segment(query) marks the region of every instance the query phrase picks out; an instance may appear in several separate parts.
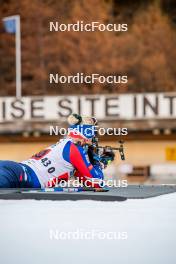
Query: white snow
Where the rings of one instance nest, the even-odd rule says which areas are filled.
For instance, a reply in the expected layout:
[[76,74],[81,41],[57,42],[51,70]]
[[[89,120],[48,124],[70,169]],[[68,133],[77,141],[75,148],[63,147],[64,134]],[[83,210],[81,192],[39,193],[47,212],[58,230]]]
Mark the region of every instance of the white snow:
[[[175,257],[176,235],[176,193],[153,198],[140,200],[128,200],[124,202],[66,201],[36,201],[32,200],[12,201],[8,201],[0,200],[0,263],[5,264],[41,264],[49,263],[53,264],[58,263],[83,263],[120,264],[124,263],[155,264],[176,263]],[[116,235],[115,239],[107,239],[111,232]],[[90,236],[86,240],[86,234]],[[102,239],[104,235],[106,238]]]

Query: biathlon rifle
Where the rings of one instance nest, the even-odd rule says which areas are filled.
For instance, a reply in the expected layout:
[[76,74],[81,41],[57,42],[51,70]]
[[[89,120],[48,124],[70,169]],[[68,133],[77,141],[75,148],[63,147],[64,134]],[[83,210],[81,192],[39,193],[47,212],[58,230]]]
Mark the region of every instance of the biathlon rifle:
[[97,154],[99,156],[103,156],[101,155],[111,153],[117,151],[118,151],[120,155],[121,160],[125,160],[124,147],[124,141],[118,141],[119,145],[119,147],[103,146],[99,146],[98,142],[98,138],[96,136],[93,140],[93,143],[91,147],[93,152]]
[[124,148],[124,144],[123,146],[124,142],[122,141],[117,142],[119,143],[119,147],[103,146],[98,146],[98,151],[103,154],[104,153],[109,153],[107,152],[111,153],[110,152],[118,151],[120,156],[121,160],[125,160]]

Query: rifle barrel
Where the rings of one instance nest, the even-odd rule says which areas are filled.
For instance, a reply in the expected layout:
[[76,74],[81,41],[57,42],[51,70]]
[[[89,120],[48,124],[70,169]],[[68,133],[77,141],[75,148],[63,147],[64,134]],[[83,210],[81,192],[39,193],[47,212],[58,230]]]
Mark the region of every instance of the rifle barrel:
[[[119,150],[117,151],[124,149],[121,147],[117,148],[111,147],[109,148],[112,150]],[[98,148],[103,148],[104,149],[108,146],[98,146]]]

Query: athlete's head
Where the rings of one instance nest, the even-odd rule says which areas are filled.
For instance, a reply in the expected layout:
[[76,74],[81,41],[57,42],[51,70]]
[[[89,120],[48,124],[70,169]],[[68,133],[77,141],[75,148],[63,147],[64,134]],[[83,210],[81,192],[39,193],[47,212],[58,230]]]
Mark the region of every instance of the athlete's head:
[[79,142],[83,145],[84,144],[92,144],[92,139],[94,138],[95,134],[95,125],[97,124],[97,120],[93,117],[83,116],[81,116],[77,114],[73,114],[68,117],[68,122],[70,126],[69,125],[68,137],[72,138],[75,142]]

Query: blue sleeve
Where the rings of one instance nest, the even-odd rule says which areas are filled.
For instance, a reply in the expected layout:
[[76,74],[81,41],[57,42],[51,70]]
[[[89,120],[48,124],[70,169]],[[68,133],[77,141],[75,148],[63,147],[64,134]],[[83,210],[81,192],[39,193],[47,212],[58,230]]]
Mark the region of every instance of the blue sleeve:
[[94,178],[103,179],[104,177],[102,170],[100,167],[101,166],[95,165],[93,166],[90,162],[89,158],[86,152],[82,146],[75,145],[74,143],[70,142],[68,142],[65,147],[63,151],[63,156],[65,160],[69,162],[84,176],[86,176],[90,178]]

